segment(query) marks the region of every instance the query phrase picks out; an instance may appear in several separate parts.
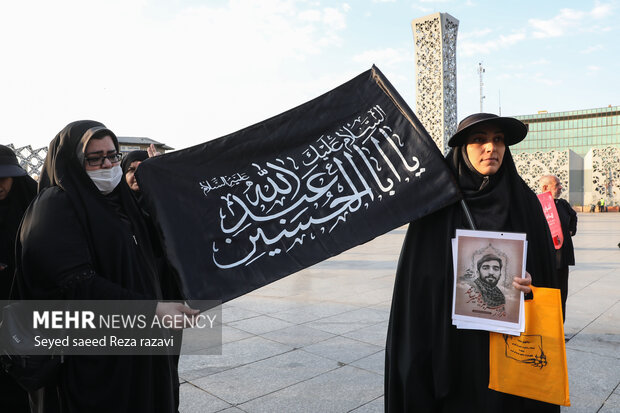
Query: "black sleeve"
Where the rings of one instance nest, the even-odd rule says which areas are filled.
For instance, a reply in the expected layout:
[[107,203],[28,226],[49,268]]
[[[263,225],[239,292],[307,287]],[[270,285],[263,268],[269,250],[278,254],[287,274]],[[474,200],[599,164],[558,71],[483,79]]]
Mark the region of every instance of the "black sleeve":
[[569,231],[573,234],[571,235],[575,235],[577,231],[577,219],[578,219],[576,211],[567,203],[568,205],[570,217],[569,224]]
[[17,283],[22,298],[35,299],[130,299],[138,300],[145,299],[141,295],[120,286],[98,275],[89,250],[89,241],[72,204],[67,195],[56,186],[45,190],[36,198],[24,216],[16,249],[18,266]]

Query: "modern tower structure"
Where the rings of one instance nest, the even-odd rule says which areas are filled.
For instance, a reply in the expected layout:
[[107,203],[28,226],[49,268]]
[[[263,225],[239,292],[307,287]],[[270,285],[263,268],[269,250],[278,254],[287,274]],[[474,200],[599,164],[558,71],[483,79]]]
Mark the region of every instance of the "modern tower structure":
[[456,131],[457,125],[456,56],[456,43],[459,20],[446,13],[436,13],[412,20],[415,48],[416,96],[416,115],[442,152],[446,153],[448,149],[447,143],[450,136]]

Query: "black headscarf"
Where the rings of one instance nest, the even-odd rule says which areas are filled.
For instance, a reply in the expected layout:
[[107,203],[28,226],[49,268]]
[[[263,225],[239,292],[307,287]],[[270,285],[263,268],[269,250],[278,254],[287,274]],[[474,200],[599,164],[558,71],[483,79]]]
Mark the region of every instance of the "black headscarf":
[[[140,211],[128,188],[120,184],[111,194],[105,196],[100,192],[86,173],[76,151],[82,143],[82,138],[91,128],[104,127],[101,123],[93,121],[77,121],[68,125],[52,140],[43,168],[39,185],[40,192],[25,218],[21,230],[22,244],[24,293],[38,296],[59,293],[69,299],[68,294],[75,294],[84,299],[103,294],[107,299],[124,298],[159,298],[155,271],[149,259],[151,247]],[[92,270],[97,276],[87,281],[75,284],[70,280],[81,279]],[[29,249],[29,245],[38,246],[40,244],[56,247],[39,250]],[[91,284],[107,283],[113,292]],[[29,253],[36,254],[37,260],[25,260]],[[73,291],[64,287],[69,284],[81,290]],[[64,234],[61,239],[51,240],[56,234]],[[49,266],[50,262],[58,263],[58,269]],[[62,245],[73,239],[77,244]],[[92,291],[81,291],[91,287]],[[44,267],[38,268],[39,262]]]
[[[471,229],[460,204],[454,204],[410,224],[400,256],[395,283],[386,348],[385,399],[386,412],[421,411],[459,412],[464,410],[482,412],[522,412],[534,404],[546,411],[559,411],[559,407],[547,405],[493,391],[488,389],[488,357],[489,339],[488,332],[476,330],[458,330],[452,325],[453,271],[451,242],[457,228]],[[534,286],[556,287],[553,247],[549,230],[538,199],[518,174],[509,150],[506,148],[501,167],[495,175],[485,177],[478,173],[468,160],[464,146],[451,149],[445,159],[455,175],[478,230],[523,232],[527,234],[528,245],[526,270],[531,274]]]
[[124,156],[121,163],[121,167],[123,171],[123,175],[125,175],[133,162],[138,161],[143,161],[149,158],[148,152],[143,150],[136,150],[129,153]]
[[[510,184],[505,171],[506,167],[500,168],[496,174],[485,176],[479,173],[472,165],[466,153],[466,146],[462,146],[456,149],[452,149],[448,155],[451,159],[451,168],[457,178],[459,186],[472,212],[477,229],[494,230],[505,228],[508,222],[508,215],[511,198]],[[512,159],[510,155],[505,157],[505,161],[509,163]]]
[[[87,175],[80,160],[82,139],[103,124],[93,121],[77,121],[68,125],[52,140],[41,176],[40,191],[24,217],[17,246],[17,283],[21,299],[75,299],[88,300],[107,299],[159,299],[161,295],[149,238],[140,210],[127,185],[118,185],[112,193],[103,195]],[[162,356],[119,357],[115,356],[69,356],[63,367],[59,390],[69,412],[154,411],[175,411],[173,373],[169,358]],[[116,147],[119,143],[111,135]]]

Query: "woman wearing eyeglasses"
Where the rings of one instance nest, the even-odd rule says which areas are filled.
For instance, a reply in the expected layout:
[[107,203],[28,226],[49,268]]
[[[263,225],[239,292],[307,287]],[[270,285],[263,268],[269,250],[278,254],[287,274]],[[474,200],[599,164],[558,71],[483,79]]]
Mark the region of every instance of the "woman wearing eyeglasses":
[[[25,215],[17,247],[17,281],[21,299],[106,300],[161,300],[161,291],[148,234],[140,211],[127,185],[119,185],[122,177],[120,148],[115,134],[101,123],[93,121],[77,121],[66,126],[51,142],[39,184],[39,194]],[[178,407],[175,389],[179,384],[169,356],[70,356],[62,363],[58,380],[32,395],[43,411],[55,411],[59,400],[62,412],[176,412]],[[181,303],[160,303],[152,310],[161,315],[196,314]]]
[[90,128],[82,139],[84,148],[79,148],[78,157],[83,153],[84,159],[84,168],[87,174],[102,194],[106,195],[112,192],[116,188],[122,177],[122,170],[120,166],[120,162],[122,154],[118,151],[118,142],[112,140],[111,133],[102,127]]

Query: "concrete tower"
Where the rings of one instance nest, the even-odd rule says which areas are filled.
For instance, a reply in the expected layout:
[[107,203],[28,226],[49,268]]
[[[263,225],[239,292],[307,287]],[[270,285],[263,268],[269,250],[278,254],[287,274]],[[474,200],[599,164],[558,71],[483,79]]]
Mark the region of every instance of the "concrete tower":
[[416,96],[416,115],[429,133],[444,155],[448,150],[447,141],[457,129],[456,59],[456,44],[459,21],[447,13],[437,13],[412,20],[415,48]]

